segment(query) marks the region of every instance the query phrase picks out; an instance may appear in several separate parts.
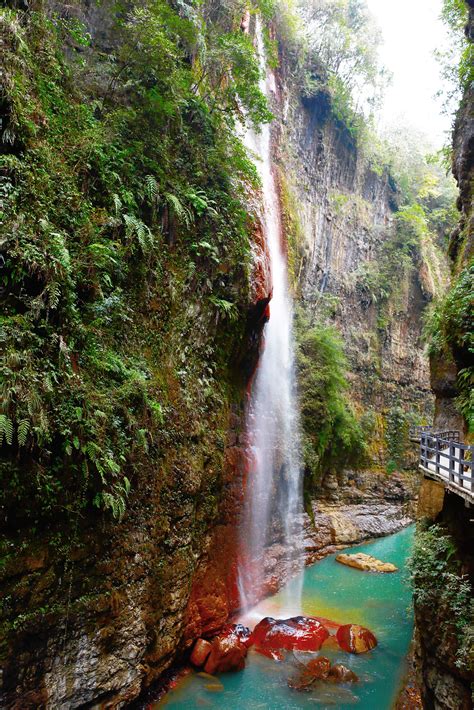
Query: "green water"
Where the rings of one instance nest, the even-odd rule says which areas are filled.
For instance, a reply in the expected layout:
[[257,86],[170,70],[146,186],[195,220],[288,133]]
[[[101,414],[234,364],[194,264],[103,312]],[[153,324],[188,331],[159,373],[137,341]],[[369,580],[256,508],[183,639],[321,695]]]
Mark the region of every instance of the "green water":
[[[321,681],[313,686],[309,693],[292,690],[287,686],[288,677],[295,675],[296,662],[290,653],[291,659],[279,664],[251,650],[244,672],[220,675],[216,683],[208,676],[193,674],[187,677],[160,702],[152,707],[188,709],[197,708],[212,708],[222,710],[289,710],[313,707],[339,709],[352,708],[356,705],[363,710],[389,710],[395,700],[406,669],[405,662],[413,630],[410,604],[411,594],[407,579],[406,560],[410,550],[414,531],[412,527],[391,536],[353,548],[369,553],[382,560],[394,563],[401,571],[393,574],[379,574],[367,573],[344,566],[336,562],[333,555],[306,569],[303,575],[302,614],[322,616],[341,623],[359,623],[375,632],[379,645],[372,652],[357,656],[345,653],[339,649],[323,647],[320,653],[351,668],[360,677],[357,684],[334,685]],[[267,615],[280,616],[284,591],[259,606],[256,618]]]

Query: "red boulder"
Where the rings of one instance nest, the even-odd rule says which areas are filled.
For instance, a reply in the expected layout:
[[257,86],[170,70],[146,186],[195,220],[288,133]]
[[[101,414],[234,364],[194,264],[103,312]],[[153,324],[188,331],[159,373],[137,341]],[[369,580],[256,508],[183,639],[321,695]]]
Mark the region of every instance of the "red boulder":
[[245,661],[248,651],[248,646],[250,638],[250,632],[248,628],[240,624],[227,625],[219,635],[212,640],[210,651],[204,666],[204,671],[212,675],[218,673],[243,670],[245,666]]
[[195,644],[192,652],[190,658],[191,663],[197,667],[202,667],[206,661],[210,653],[212,648],[212,644],[210,642],[203,639],[198,639]]
[[368,652],[377,646],[377,640],[370,630],[358,625],[352,624],[349,624],[340,626],[336,634],[337,641],[341,649],[342,649],[348,652],[358,654]]
[[299,616],[284,620],[277,620],[270,617],[265,618],[255,627],[249,643],[255,644],[258,650],[274,651],[287,650],[318,651],[329,636],[327,629],[315,618]]

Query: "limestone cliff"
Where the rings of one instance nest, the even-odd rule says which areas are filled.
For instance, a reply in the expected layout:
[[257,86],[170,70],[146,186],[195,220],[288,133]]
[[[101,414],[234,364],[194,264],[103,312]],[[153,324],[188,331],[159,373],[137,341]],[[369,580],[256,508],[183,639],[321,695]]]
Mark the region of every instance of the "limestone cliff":
[[[296,288],[304,316],[310,324],[320,320],[333,324],[341,334],[349,365],[350,397],[359,415],[372,420],[370,466],[382,468],[392,457],[388,441],[391,416],[399,410],[413,423],[432,420],[434,402],[430,387],[430,373],[425,341],[422,336],[424,314],[428,305],[444,288],[443,271],[445,264],[440,251],[423,245],[405,261],[391,246],[397,242],[397,212],[403,199],[388,168],[368,159],[366,150],[334,114],[329,93],[322,88],[313,95],[305,98],[295,92],[287,64],[283,60],[280,78],[280,104],[279,161],[282,192],[290,221],[297,222],[289,245]],[[414,462],[405,438],[405,465],[410,468]],[[385,270],[390,276],[384,283],[382,275]]]
[[[252,272],[251,253],[257,264],[263,248],[258,220],[244,201],[239,186],[239,169],[227,172],[235,145],[234,135],[195,97],[190,56],[184,42],[191,29],[167,3],[129,7],[130,15],[118,13],[115,3],[10,2],[0,13],[2,47],[1,160],[2,232],[0,242],[2,273],[2,429],[0,472],[2,484],[1,557],[0,706],[17,710],[31,708],[122,707],[165,670],[181,649],[193,576],[205,551],[208,531],[221,525],[223,492],[241,480],[236,450],[247,381],[255,365],[268,295],[264,270]],[[226,620],[228,584],[219,594],[219,610],[213,625]]]
[[[440,709],[472,708],[472,684],[474,680],[473,656],[474,652],[472,603],[474,584],[474,561],[472,555],[474,540],[472,507],[456,495],[445,493],[443,485],[425,480],[420,493],[420,516],[437,524],[435,535],[445,534],[450,554],[437,552],[436,567],[418,562],[415,566],[415,591],[416,659],[424,707]],[[452,235],[449,246],[452,272],[452,284],[446,300],[442,305],[436,332],[438,343],[431,356],[431,382],[436,397],[435,424],[438,428],[460,430],[463,441],[472,442],[472,353],[469,349],[473,331],[472,312],[472,261],[474,250],[473,182],[474,178],[474,92],[471,84],[466,90],[456,118],[453,136],[453,170],[459,189],[458,207],[460,214],[459,224]],[[451,592],[447,595],[433,583],[434,576],[440,572],[440,563],[450,572],[452,581]],[[474,3],[470,0],[466,35],[472,42],[474,22]],[[463,603],[456,605],[459,590],[464,583]],[[419,531],[417,535],[429,535],[431,528],[427,532]],[[431,588],[433,592],[431,599],[425,595]]]

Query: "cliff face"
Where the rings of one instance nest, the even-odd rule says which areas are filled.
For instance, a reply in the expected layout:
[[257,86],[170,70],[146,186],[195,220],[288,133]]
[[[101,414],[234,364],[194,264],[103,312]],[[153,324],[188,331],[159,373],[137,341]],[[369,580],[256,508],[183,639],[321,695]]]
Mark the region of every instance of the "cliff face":
[[[283,71],[280,86],[282,106],[279,164],[282,188],[299,223],[296,237],[292,245],[296,286],[303,313],[310,324],[319,319],[333,324],[342,335],[344,349],[349,362],[350,398],[359,414],[371,415],[373,421],[371,466],[385,465],[390,458],[386,438],[391,413],[399,406],[410,421],[431,421],[434,402],[430,387],[429,362],[421,334],[424,311],[433,298],[442,291],[444,262],[437,249],[430,253],[426,244],[406,260],[397,252],[397,213],[401,198],[387,169],[368,160],[349,131],[332,113],[330,97],[322,90],[313,97],[304,99],[294,94],[289,79]],[[413,464],[408,453],[407,465]]]
[[[473,536],[472,507],[468,507],[460,497],[445,492],[442,485],[425,480],[420,493],[420,515],[439,525],[435,534],[445,534],[451,553],[438,556],[445,567],[452,555],[451,588],[448,596],[432,582],[436,573],[428,565],[419,563],[415,567],[421,595],[415,593],[416,659],[424,708],[472,708],[472,684],[474,680],[473,652],[473,634],[474,620],[471,607],[474,584]],[[474,169],[474,93],[471,85],[466,91],[456,119],[453,137],[453,171],[459,188],[458,207],[460,214],[459,224],[452,235],[449,246],[452,276],[451,288],[442,309],[437,334],[442,344],[431,356],[431,383],[436,397],[435,426],[439,429],[460,430],[463,441],[472,442],[472,353],[469,349],[473,331],[472,312],[472,260],[474,252],[474,224],[473,201]],[[471,0],[466,34],[472,40],[474,36],[474,5]],[[456,592],[462,584],[466,585],[462,602],[456,607]],[[424,597],[425,591],[434,589],[432,598]],[[470,303],[466,310],[462,298],[466,296]],[[468,374],[464,379],[459,377],[461,371]]]
[[[55,2],[34,4],[17,12],[17,2],[1,12],[2,58],[2,192],[5,223],[0,245],[7,279],[2,281],[2,343],[8,354],[2,361],[2,381],[12,409],[3,410],[1,422],[9,427],[1,443],[2,513],[0,584],[1,608],[1,657],[0,705],[5,708],[73,708],[93,704],[121,708],[168,667],[182,647],[193,577],[206,548],[209,531],[226,522],[226,511],[219,507],[228,488],[241,481],[238,439],[247,381],[256,362],[268,293],[265,272],[251,267],[250,250],[261,262],[263,246],[258,221],[239,208],[241,198],[233,190],[236,173],[229,180],[213,161],[223,134],[192,94],[192,110],[177,116],[171,93],[164,108],[154,90],[157,84],[166,96],[168,75],[178,71],[176,91],[184,91],[189,62],[172,65],[181,48],[167,54],[153,46],[149,56],[128,56],[118,81],[116,64],[127,45],[126,26],[116,27],[112,4],[77,3],[73,7]],[[219,625],[228,617],[232,580],[214,590],[220,595],[212,623]],[[206,191],[215,190],[213,200],[224,222],[212,228],[212,246],[207,240],[205,222],[219,213],[206,208]],[[161,40],[162,17],[147,16],[139,52],[149,47],[145,30],[154,27],[153,41]],[[21,406],[31,413],[25,441],[11,421]],[[178,191],[181,181],[194,187],[190,202]],[[225,235],[226,258],[217,257],[217,238]],[[54,301],[47,296],[50,281],[56,280]],[[137,74],[126,83],[123,74],[131,67]],[[152,61],[169,61],[166,74]],[[32,437],[44,426],[40,448]],[[229,559],[235,557],[231,538],[227,537]],[[231,251],[241,240],[239,257]],[[136,52],[136,40],[127,48]]]

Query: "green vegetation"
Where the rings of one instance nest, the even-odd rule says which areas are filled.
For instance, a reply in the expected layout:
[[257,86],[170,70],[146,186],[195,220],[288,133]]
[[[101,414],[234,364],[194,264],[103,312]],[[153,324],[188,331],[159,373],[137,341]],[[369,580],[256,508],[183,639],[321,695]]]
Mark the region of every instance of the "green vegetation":
[[[450,359],[454,357],[457,363],[469,363],[474,352],[474,260],[469,264],[456,276],[452,286],[442,299],[438,299],[427,326],[427,337],[429,338],[431,354],[439,359]],[[474,433],[474,366],[468,365],[459,369],[458,374],[458,389],[457,406],[467,423],[469,432]]]
[[450,36],[449,49],[443,52],[438,52],[438,56],[442,69],[442,76],[445,81],[445,88],[439,92],[444,100],[445,111],[453,114],[457,111],[464,92],[471,86],[474,80],[474,44],[466,37],[465,29],[468,19],[469,8],[466,0],[443,0],[443,6],[441,16],[449,31]]
[[304,318],[300,317],[297,323],[297,365],[301,414],[302,442],[306,489],[313,489],[317,487],[326,473],[336,471],[338,467],[346,465],[363,465],[366,449],[365,436],[356,416],[348,394],[349,383],[347,377],[348,366],[344,353],[341,337],[334,327],[320,323],[311,326]]
[[455,544],[449,533],[439,525],[424,527],[419,524],[415,539],[410,565],[414,599],[419,613],[427,612],[431,616],[432,610],[436,609],[438,616],[453,629],[453,637],[457,640],[456,663],[459,668],[465,671],[474,671],[473,645],[474,631],[474,603],[472,597],[472,589],[467,576],[463,575]]
[[[474,350],[474,260],[472,256],[472,186],[470,192],[462,197],[464,205],[459,228],[451,232],[451,237],[448,247],[448,252],[452,260],[452,284],[448,292],[436,302],[428,320],[426,331],[434,363],[452,362],[458,370],[456,405],[466,422],[470,436],[474,433],[474,368],[472,361]],[[443,64],[445,78],[448,83],[446,98],[449,111],[457,111],[461,100],[472,87],[474,79],[474,44],[465,31],[468,18],[468,5],[462,0],[444,0],[442,17],[450,31],[451,47],[450,51],[440,57]],[[461,182],[467,178],[461,174],[457,176]],[[451,156],[451,148],[445,152]],[[461,102],[461,115],[464,106]],[[465,165],[460,171],[468,169]]]
[[302,263],[302,259],[305,237],[298,212],[298,208],[296,200],[286,175],[280,169],[279,174],[280,195],[282,210],[282,218],[284,231],[287,243],[287,263],[289,282],[293,289],[297,291],[299,287],[299,279]]
[[317,96],[321,91],[329,100],[333,115],[343,129],[359,141],[371,124],[371,116],[378,103],[388,77],[386,71],[379,65],[377,53],[380,37],[371,17],[366,4],[363,0],[313,0],[309,2],[299,2],[294,7],[284,2],[279,3],[274,19],[278,35],[291,59],[293,78],[301,93],[307,97]]
[[238,30],[243,8],[237,1],[217,10],[208,5],[179,14],[166,0],[148,0],[124,13],[117,4],[114,26],[115,48],[107,55],[96,50],[80,23],[42,12],[3,9],[0,18],[3,41],[2,70],[4,81],[0,190],[2,197],[2,313],[0,339],[2,344],[0,437],[3,444],[0,474],[6,503],[26,515],[56,514],[91,503],[122,517],[128,495],[145,462],[158,470],[161,437],[170,436],[177,410],[190,420],[224,406],[229,347],[238,343],[243,327],[249,243],[252,216],[246,211],[245,196],[258,185],[255,170],[233,130],[243,111],[256,124],[271,117],[259,88],[259,68],[251,38]]
[[389,409],[386,418],[385,440],[388,460],[386,466],[387,472],[391,473],[403,466],[404,457],[410,445],[409,438],[409,428],[411,423],[411,418],[407,413],[399,404]]

